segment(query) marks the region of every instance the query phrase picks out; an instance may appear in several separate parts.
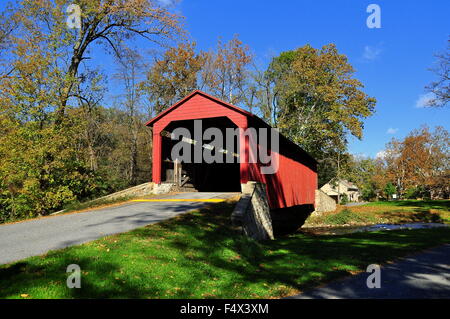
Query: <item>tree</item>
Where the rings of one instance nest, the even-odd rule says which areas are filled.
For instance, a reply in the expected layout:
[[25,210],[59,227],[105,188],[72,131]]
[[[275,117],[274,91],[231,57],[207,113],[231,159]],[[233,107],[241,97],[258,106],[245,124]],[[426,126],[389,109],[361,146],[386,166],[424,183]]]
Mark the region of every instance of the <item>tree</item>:
[[120,80],[124,85],[125,93],[123,99],[123,103],[127,114],[125,123],[127,124],[129,135],[129,140],[128,142],[130,151],[129,154],[129,180],[131,185],[135,185],[137,180],[137,167],[138,145],[138,140],[140,128],[142,124],[138,117],[140,112],[142,96],[142,92],[140,88],[141,77],[143,76],[142,69],[143,71],[142,57],[134,50],[126,49],[122,56],[118,59],[119,65],[119,69],[116,78]]
[[52,74],[57,76],[58,80],[55,88],[58,98],[54,106],[56,113],[55,121],[58,125],[62,123],[67,104],[76,89],[81,62],[89,59],[89,50],[94,49],[94,43],[102,44],[116,56],[120,56],[126,43],[137,37],[159,44],[164,44],[169,40],[174,39],[182,33],[179,23],[179,17],[156,5],[152,0],[124,0],[120,1],[90,0],[78,0],[76,4],[81,8],[81,28],[70,30],[66,24],[66,17],[65,8],[73,1],[25,0],[16,5],[12,19],[18,26],[9,37],[12,43],[11,48],[12,54],[18,54],[39,59],[48,59],[47,67]]
[[204,68],[201,73],[201,89],[205,90],[217,97],[232,104],[239,104],[246,101],[246,91],[249,76],[247,68],[252,61],[252,57],[248,46],[244,45],[236,34],[233,39],[224,44],[219,38],[216,51],[212,51],[207,54]]
[[[347,161],[342,174],[345,179],[352,182],[357,185],[361,192],[362,198],[365,200],[371,200],[375,199],[380,188],[377,182],[376,177],[378,169],[379,169],[377,161],[375,159],[358,156],[350,156],[349,160]],[[385,183],[383,182],[380,184],[385,185]]]
[[338,201],[340,205],[345,205],[349,202],[348,197],[349,196],[345,193],[341,195]]
[[[150,175],[147,168],[140,175],[143,160],[149,153],[148,133],[143,126],[143,113],[133,110],[133,116],[115,109],[103,107],[104,85],[100,70],[90,70],[89,60],[97,57],[102,45],[116,57],[122,57],[134,39],[138,37],[166,46],[169,41],[177,39],[183,33],[179,23],[179,17],[158,6],[156,2],[148,0],[122,0],[118,1],[100,0],[76,0],[82,12],[80,29],[69,29],[66,23],[67,16],[65,10],[70,1],[62,0],[24,0],[17,3],[11,3],[0,15],[0,134],[0,221],[47,214],[59,209],[71,201],[88,199],[102,194],[104,190],[113,191],[129,185],[129,178],[123,173],[129,171],[121,166],[125,158],[129,169],[130,161],[124,154],[121,142],[131,135],[138,140],[138,144],[126,142],[127,150],[134,146],[133,157],[132,179],[149,181]],[[123,123],[123,117],[133,120],[134,127],[142,127],[137,133],[130,129],[129,122]]]
[[41,215],[46,215],[61,208],[68,203],[79,198],[85,198],[98,192],[98,178],[95,173],[86,168],[83,162],[83,152],[78,146],[78,137],[79,127],[77,118],[73,118],[73,125],[68,125],[62,130],[54,126],[39,128],[39,122],[31,122],[22,123],[11,118],[3,118],[2,124],[6,125],[6,129],[2,129],[3,133],[0,138],[0,221],[10,220]]
[[78,100],[78,108],[73,110],[70,114],[81,119],[82,133],[80,137],[82,145],[87,149],[87,155],[89,167],[92,171],[96,171],[98,168],[98,153],[99,145],[108,139],[102,129],[102,125],[104,121],[102,114],[101,107],[106,90],[105,77],[97,70],[92,71],[88,70],[82,74],[77,87],[77,92],[76,96]]
[[7,5],[5,11],[0,13],[0,79],[9,76],[14,70],[8,62],[6,58],[4,57],[8,56],[4,53],[8,51],[8,47],[10,44],[10,37],[17,27],[16,22],[11,18],[11,14],[12,10],[10,5]]
[[441,107],[447,105],[450,99],[450,40],[448,40],[446,52],[436,55],[437,61],[437,68],[431,69],[439,78],[435,81],[430,83],[426,88],[433,96],[433,97],[428,103],[429,106],[437,107]]
[[383,159],[385,163],[386,169],[386,173],[385,177],[381,177],[382,180],[386,178],[390,181],[392,181],[396,186],[400,197],[402,197],[405,189],[406,172],[404,159],[401,157],[402,151],[402,144],[400,140],[393,138],[386,146],[385,155]]
[[[98,149],[100,165],[99,170],[104,179],[109,191],[121,190],[135,184],[147,182],[151,180],[151,140],[152,136],[149,128],[144,125],[146,120],[148,120],[148,116],[137,109],[133,119],[130,116],[129,110],[120,104],[115,107],[101,108],[102,123],[101,128],[106,138],[103,145],[99,144]],[[136,132],[132,132],[130,126],[134,121],[138,123]],[[131,145],[134,138],[136,142],[136,146]],[[135,174],[134,178],[131,174]]]
[[253,64],[253,70],[250,74],[250,81],[246,96],[246,103],[249,107],[250,111],[254,108],[258,109],[261,114],[263,119],[269,124],[274,127],[278,127],[277,120],[277,116],[279,112],[277,106],[275,97],[274,82],[267,72],[263,71]]
[[[368,96],[362,91],[363,86],[361,82],[354,78],[354,70],[344,55],[338,53],[335,45],[329,44],[320,49],[315,49],[308,45],[293,51],[284,52],[272,60],[266,74],[269,80],[273,81],[273,91],[270,95],[274,97],[274,102],[267,109],[277,113],[272,116],[282,132],[314,156],[320,162],[319,172],[324,172],[330,158],[335,158],[346,149],[348,133],[362,139],[363,120],[373,113],[376,100]],[[269,111],[264,113],[269,116]],[[323,180],[327,179],[320,176]]]
[[221,99],[233,104],[247,103],[247,106],[252,107],[256,89],[255,85],[250,85],[250,74],[247,68],[253,59],[247,47],[236,36],[227,43],[218,42],[217,49],[206,52],[195,53],[196,43],[181,42],[177,47],[169,48],[160,59],[156,59],[149,69],[143,88],[146,92],[151,103],[152,111],[158,113],[184,97],[194,90],[199,89],[207,92]]
[[181,42],[177,47],[169,48],[164,54],[162,58],[155,60],[147,73],[146,81],[141,85],[146,92],[155,112],[158,113],[186,96],[192,91],[199,88],[198,78],[200,72],[204,66],[206,59],[206,54],[202,52],[195,54],[196,43]]
[[394,185],[393,184],[389,182],[385,187],[384,190],[385,195],[386,195],[388,200],[393,198],[391,197],[396,193],[396,189]]
[[421,187],[428,192],[430,197],[433,198],[440,194],[441,197],[448,192],[448,178],[450,170],[450,155],[449,151],[450,141],[448,131],[441,127],[436,127],[434,131],[430,131],[428,127],[425,126],[420,129],[414,130],[402,140],[397,140],[393,139],[387,146],[385,159],[386,163],[386,172],[387,176],[397,187],[400,196],[403,197],[407,189]]

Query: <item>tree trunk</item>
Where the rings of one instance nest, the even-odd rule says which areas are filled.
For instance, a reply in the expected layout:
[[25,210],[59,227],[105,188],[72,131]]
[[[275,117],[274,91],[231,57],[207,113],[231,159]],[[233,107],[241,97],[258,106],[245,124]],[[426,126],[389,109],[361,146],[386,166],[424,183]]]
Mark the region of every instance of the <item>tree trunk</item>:
[[89,153],[89,157],[90,169],[94,171],[95,171],[98,169],[98,165],[97,158],[94,148],[91,143],[89,143],[88,148]]
[[137,152],[137,145],[138,135],[136,129],[134,129],[132,133],[131,149],[130,156],[130,181],[133,186],[137,183]]

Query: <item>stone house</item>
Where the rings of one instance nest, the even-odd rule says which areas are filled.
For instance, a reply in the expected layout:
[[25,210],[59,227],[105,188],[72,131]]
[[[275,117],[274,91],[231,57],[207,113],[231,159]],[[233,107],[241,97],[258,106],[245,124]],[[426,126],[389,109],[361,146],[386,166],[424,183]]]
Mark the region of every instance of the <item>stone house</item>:
[[320,190],[321,190],[336,201],[337,204],[338,200],[338,194],[341,196],[346,193],[349,202],[359,202],[361,194],[358,187],[354,184],[344,179],[339,180],[333,179],[331,181],[321,187]]

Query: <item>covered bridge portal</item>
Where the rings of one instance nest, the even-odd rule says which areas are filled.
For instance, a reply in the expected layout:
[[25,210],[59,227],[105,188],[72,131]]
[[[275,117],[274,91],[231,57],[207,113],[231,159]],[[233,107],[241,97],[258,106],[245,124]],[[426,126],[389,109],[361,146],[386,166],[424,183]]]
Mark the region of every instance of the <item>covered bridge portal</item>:
[[[260,168],[271,164],[261,164],[260,160],[254,161],[250,160],[249,137],[244,131],[248,128],[255,128],[257,133],[260,128],[270,129],[269,125],[255,115],[233,105],[227,103],[200,91],[195,91],[152,119],[145,125],[153,127],[153,162],[152,179],[154,183],[172,182],[178,173],[181,165],[184,179],[199,191],[241,191],[241,185],[251,181],[263,182],[266,186],[270,209],[284,208],[302,205],[314,205],[315,193],[317,186],[317,162],[302,149],[279,134],[278,169],[274,174],[263,174]],[[225,138],[227,128],[242,129],[234,138],[234,149],[226,149],[227,141],[222,142],[226,151],[221,153],[225,157],[225,153],[234,157],[235,162],[213,163],[188,161],[179,164],[173,161],[171,155],[172,148],[182,140],[193,148],[196,143],[194,126],[195,120],[201,120],[202,134],[207,128],[219,128]],[[186,128],[190,134],[188,138],[172,140],[169,135],[177,128]],[[258,154],[262,147],[258,136]],[[203,139],[202,144],[208,144],[212,140]]]

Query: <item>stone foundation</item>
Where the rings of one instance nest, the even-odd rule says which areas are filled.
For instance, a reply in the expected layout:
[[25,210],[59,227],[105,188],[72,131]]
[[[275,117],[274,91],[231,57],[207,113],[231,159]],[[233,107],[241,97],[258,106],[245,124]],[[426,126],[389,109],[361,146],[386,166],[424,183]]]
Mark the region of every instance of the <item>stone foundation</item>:
[[174,186],[174,184],[172,183],[162,183],[160,184],[155,184],[153,188],[153,192],[152,193],[156,195],[165,194],[170,192]]
[[96,199],[97,200],[112,200],[124,197],[129,197],[127,196],[136,197],[143,196],[151,194],[154,188],[154,183],[150,182],[149,182],[126,189],[109,195]]
[[322,190],[318,189],[315,193],[315,203],[316,205],[315,209],[314,214],[319,214],[324,212],[328,212],[335,211],[336,209],[336,203],[334,199],[333,199],[324,192]]
[[246,184],[242,185],[242,195],[231,216],[231,219],[234,225],[238,227],[246,235],[256,240],[263,240],[274,239],[270,210],[267,198],[265,186],[264,184],[255,182],[249,182]]

